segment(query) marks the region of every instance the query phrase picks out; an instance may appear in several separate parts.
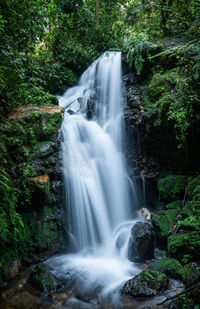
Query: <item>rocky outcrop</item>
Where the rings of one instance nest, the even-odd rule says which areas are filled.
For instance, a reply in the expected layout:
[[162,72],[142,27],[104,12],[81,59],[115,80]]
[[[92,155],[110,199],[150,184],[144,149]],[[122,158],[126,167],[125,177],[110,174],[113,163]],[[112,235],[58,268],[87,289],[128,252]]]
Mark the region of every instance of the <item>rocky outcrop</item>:
[[21,106],[15,109],[8,115],[8,119],[18,119],[26,117],[32,114],[32,113],[37,114],[41,113],[46,114],[44,113],[51,114],[60,113],[64,114],[64,110],[63,107],[59,106],[38,106],[30,105],[31,104],[27,105]]
[[158,295],[158,294],[163,292],[167,285],[168,281],[167,276],[164,274],[160,272],[151,270],[145,270],[133,278],[126,282],[123,288],[122,293],[125,294],[130,295],[134,297],[146,297]]
[[6,280],[11,277],[8,271],[10,263],[14,260],[19,260],[22,267],[30,263],[34,263],[47,257],[52,254],[60,251],[62,246],[63,240],[62,234],[64,222],[64,211],[62,208],[62,181],[61,168],[62,164],[60,154],[60,136],[59,131],[63,116],[63,108],[56,106],[41,106],[26,105],[17,108],[7,116],[9,118],[0,124],[0,133],[1,137],[0,148],[0,159],[1,181],[3,185],[0,190],[2,198],[0,202],[0,207],[3,217],[1,238],[0,245],[1,254],[0,263],[0,281]]
[[129,260],[136,262],[141,262],[152,258],[154,253],[154,236],[153,229],[150,223],[144,222],[138,222],[132,227],[128,245],[128,256]]
[[[125,87],[125,99],[127,103],[124,109],[124,113],[126,136],[126,157],[129,169],[129,175],[135,183],[137,194],[139,202],[137,207],[152,207],[156,199],[157,195],[157,187],[156,179],[159,168],[159,163],[152,158],[150,152],[147,151],[146,146],[148,139],[148,134],[146,128],[145,117],[143,105],[144,97],[144,93],[141,89],[139,84],[135,73],[128,71],[128,65],[125,66],[125,58],[124,61],[124,74],[123,79]],[[144,181],[146,184],[145,198],[142,186],[144,187]]]

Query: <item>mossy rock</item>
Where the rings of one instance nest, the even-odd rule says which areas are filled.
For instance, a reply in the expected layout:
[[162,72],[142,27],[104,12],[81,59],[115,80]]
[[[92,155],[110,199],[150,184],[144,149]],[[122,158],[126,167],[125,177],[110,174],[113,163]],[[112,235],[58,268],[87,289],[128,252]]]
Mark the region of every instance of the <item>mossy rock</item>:
[[182,209],[183,201],[181,200],[176,200],[178,201],[174,201],[168,204],[167,204],[166,208],[167,206],[167,209],[177,209],[181,210]]
[[200,186],[200,175],[198,175],[198,176],[194,178],[190,178],[188,184],[187,188],[188,196],[192,199],[194,198],[197,193],[196,190],[197,186]]
[[151,217],[152,223],[155,228],[156,232],[156,235],[159,241],[163,241],[162,240],[164,237],[166,239],[170,234],[171,228],[172,230],[173,225],[178,219],[176,218],[179,213],[179,210],[175,209],[169,209],[171,210],[162,211],[152,214]]
[[40,264],[38,265],[32,269],[28,282],[29,283],[35,288],[40,289],[38,290],[42,291],[45,289],[49,290],[47,291],[50,292],[55,292],[61,289],[63,285],[63,284],[59,279],[55,277],[51,271],[51,269],[48,265],[42,264]]
[[200,282],[200,265],[196,263],[193,262],[186,265],[185,266],[183,270],[182,277],[184,282],[185,282],[187,288],[194,285],[199,282]]
[[198,253],[199,249],[199,245],[197,248],[197,245],[192,243],[191,241],[193,236],[192,233],[182,234],[184,233],[180,233],[178,234],[169,236],[168,239],[168,252],[170,256],[184,261],[184,257],[186,256],[190,256],[194,258],[200,253]]
[[[10,249],[3,248],[5,249],[1,250],[0,263],[0,283],[1,283],[10,279],[14,279],[15,275],[17,275],[19,271],[20,261],[20,259],[17,249]],[[9,270],[12,270],[13,276],[9,273],[12,272]],[[11,268],[14,266],[14,269]],[[16,262],[17,260],[17,264],[16,266]],[[14,262],[14,265],[13,264]],[[13,271],[14,270],[14,273]]]
[[187,176],[177,175],[170,175],[158,181],[158,189],[160,196],[161,201],[170,202],[175,201],[173,200],[178,200],[184,197],[184,190],[186,186],[187,180]]
[[127,281],[124,286],[122,292],[124,294],[130,295],[134,297],[146,297],[153,296],[157,295],[164,290],[168,282],[168,279],[166,275],[158,271],[150,270],[145,270],[133,278]]
[[154,262],[150,267],[154,270],[159,271],[164,273],[171,278],[178,279],[182,278],[183,268],[181,264],[177,259],[173,258],[164,258]]
[[59,130],[63,117],[64,109],[57,106],[32,106],[29,105],[16,108],[10,115],[8,119],[0,124],[0,133],[1,137],[0,146],[0,168],[1,172],[0,181],[4,183],[0,190],[1,197],[0,201],[1,207],[0,216],[3,218],[1,226],[0,249],[2,256],[0,259],[0,281],[9,279],[7,275],[8,261],[18,257],[20,251],[20,260],[30,262],[39,259],[43,254],[48,255],[56,253],[61,249],[61,243],[62,239],[61,230],[63,224],[55,213],[55,207],[58,199],[61,200],[60,193],[54,191],[52,184],[54,180],[61,176],[60,166],[58,166],[59,158],[58,154],[59,150],[59,142],[57,138]]

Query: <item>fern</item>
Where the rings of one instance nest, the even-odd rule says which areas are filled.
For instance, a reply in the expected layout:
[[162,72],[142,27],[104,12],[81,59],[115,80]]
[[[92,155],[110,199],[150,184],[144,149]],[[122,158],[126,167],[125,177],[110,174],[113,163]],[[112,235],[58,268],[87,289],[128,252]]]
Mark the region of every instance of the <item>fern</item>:
[[9,224],[7,216],[5,212],[6,211],[1,211],[0,216],[0,237],[2,240],[2,241],[6,242],[8,237],[9,231]]
[[148,37],[142,33],[139,34],[126,41],[124,45],[125,50],[127,53],[127,60],[130,66],[132,66],[133,62],[138,75],[140,75],[142,71],[143,67],[144,59],[144,55],[148,55],[149,51],[149,49],[154,45],[148,39]]
[[6,242],[9,238],[11,239],[15,239],[16,243],[17,243],[23,240],[24,236],[24,223],[22,218],[20,214],[16,211],[18,198],[17,193],[9,176],[5,170],[4,169],[0,169],[0,183],[1,187],[0,188],[0,192],[2,196],[2,198],[0,202],[0,236],[2,240],[2,242]]

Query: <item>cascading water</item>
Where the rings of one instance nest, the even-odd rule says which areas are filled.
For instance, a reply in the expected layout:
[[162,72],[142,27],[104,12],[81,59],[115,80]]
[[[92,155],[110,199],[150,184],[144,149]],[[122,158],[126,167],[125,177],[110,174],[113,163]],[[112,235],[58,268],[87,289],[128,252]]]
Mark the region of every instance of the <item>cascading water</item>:
[[65,108],[65,115],[61,130],[63,139],[62,145],[63,161],[63,170],[66,189],[67,202],[67,227],[70,237],[70,243],[73,254],[53,258],[49,262],[60,276],[68,271],[80,280],[78,284],[85,293],[98,290],[98,295],[104,296],[115,290],[127,280],[139,271],[126,257],[129,233],[134,221],[127,222],[131,217],[131,205],[133,189],[133,185],[127,175],[124,154],[123,155],[124,135],[122,82],[121,61],[121,52],[106,52],[87,69],[83,74],[78,85],[70,89],[59,99],[60,105]]

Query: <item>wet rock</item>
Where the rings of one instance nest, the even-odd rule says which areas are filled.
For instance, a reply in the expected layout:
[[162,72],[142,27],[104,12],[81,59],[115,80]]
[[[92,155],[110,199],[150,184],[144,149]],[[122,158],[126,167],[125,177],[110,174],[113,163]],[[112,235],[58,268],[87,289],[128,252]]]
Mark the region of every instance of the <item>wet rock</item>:
[[144,222],[138,222],[132,227],[128,247],[128,256],[129,260],[137,262],[141,262],[147,259],[149,259],[153,257],[154,247],[154,236],[153,229],[150,223]]
[[200,266],[196,263],[193,262],[188,264],[184,267],[183,280],[187,286],[185,287],[189,287],[194,285],[199,282],[200,282]]
[[60,181],[52,181],[51,184],[52,192],[58,195],[62,193],[63,189],[63,182],[59,180]]
[[10,263],[8,271],[8,279],[13,279],[19,274],[20,268],[20,261],[19,259],[15,259]]
[[164,274],[160,272],[151,270],[145,270],[133,278],[127,281],[124,286],[122,292],[124,294],[130,295],[134,297],[145,297],[158,295],[160,293],[166,288],[168,281],[167,276]]
[[51,272],[51,268],[47,265],[43,264],[40,264],[38,265],[32,269],[28,282],[29,283],[35,288],[39,289],[40,291],[44,291],[45,289],[49,292],[55,292],[59,290],[63,287],[63,282],[59,279]]
[[154,251],[154,257],[159,260],[165,258],[166,258],[167,254],[167,251],[158,249],[159,248],[155,248]]
[[180,307],[180,303],[178,298],[174,298],[174,299],[169,300],[164,303],[164,306],[160,307],[163,309],[179,309]]
[[179,261],[174,258],[163,258],[151,264],[150,267],[151,269],[165,273],[168,277],[176,279],[181,279],[183,272],[183,268]]
[[145,220],[150,221],[151,219],[151,215],[150,211],[146,208],[142,208],[138,210],[137,209],[136,213],[139,218]]
[[46,143],[42,144],[42,146],[40,146],[39,153],[40,151],[39,155],[42,157],[53,154],[55,145],[55,143],[51,142]]

